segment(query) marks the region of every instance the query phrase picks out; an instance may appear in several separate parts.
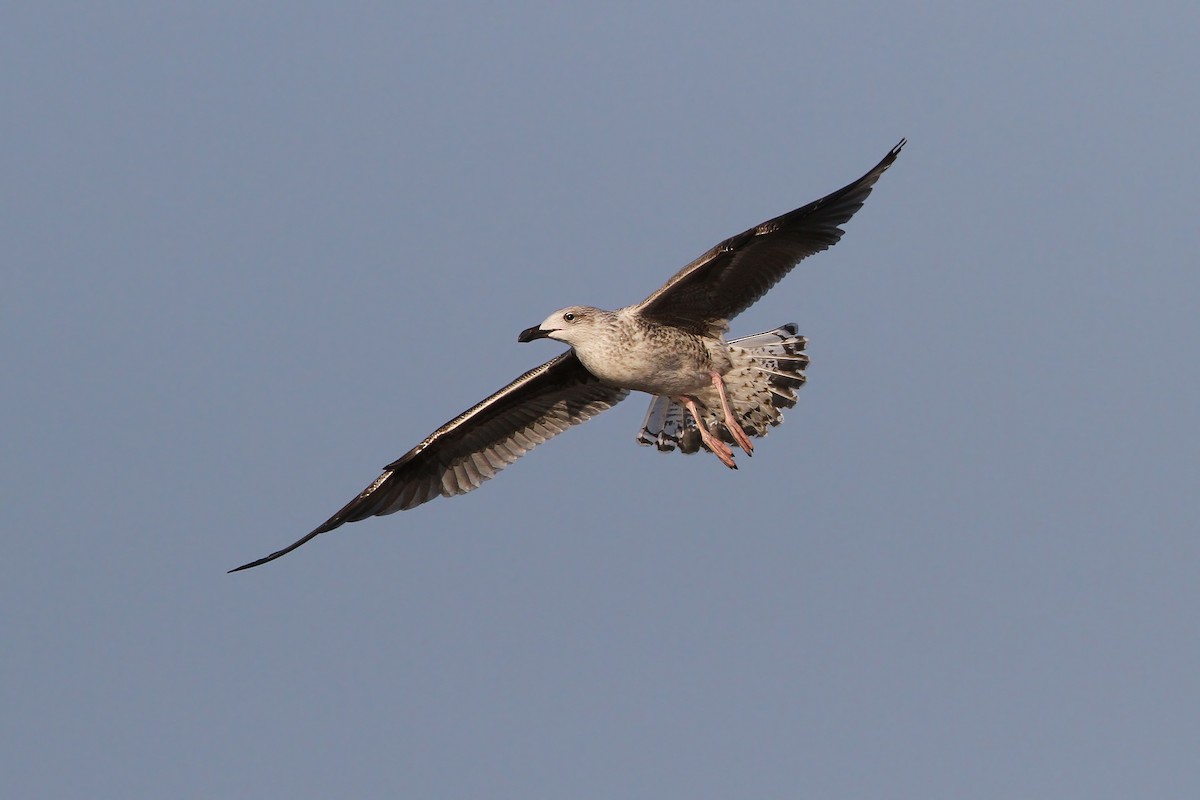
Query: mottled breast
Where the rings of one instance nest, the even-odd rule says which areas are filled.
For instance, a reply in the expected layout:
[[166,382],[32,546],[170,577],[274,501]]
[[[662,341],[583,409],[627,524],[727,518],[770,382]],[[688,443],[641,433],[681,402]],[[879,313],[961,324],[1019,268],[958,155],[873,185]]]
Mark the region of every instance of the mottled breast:
[[724,341],[695,335],[675,328],[645,324],[633,326],[623,325],[601,344],[595,347],[576,347],[576,352],[586,368],[605,382],[618,387],[671,396],[691,395],[711,385],[711,372],[714,368],[722,374],[732,367]]

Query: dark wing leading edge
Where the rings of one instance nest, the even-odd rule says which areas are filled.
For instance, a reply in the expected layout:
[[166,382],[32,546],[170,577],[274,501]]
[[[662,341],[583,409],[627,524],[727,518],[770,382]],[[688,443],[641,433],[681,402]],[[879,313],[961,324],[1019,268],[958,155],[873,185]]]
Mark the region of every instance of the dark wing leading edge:
[[229,571],[234,572],[267,563],[298,548],[316,536],[349,522],[409,509],[440,496],[451,496],[469,492],[541,443],[617,404],[629,391],[604,386],[585,368],[571,350],[530,371],[440,428],[399,459],[387,466],[378,478],[326,522],[292,544],[265,557]]
[[800,261],[837,243],[843,232],[838,226],[848,221],[861,207],[879,178],[895,160],[907,141],[902,139],[881,162],[860,179],[825,197],[725,240],[686,266],[636,308],[640,315],[652,321],[686,328],[703,333],[710,333],[758,300]]

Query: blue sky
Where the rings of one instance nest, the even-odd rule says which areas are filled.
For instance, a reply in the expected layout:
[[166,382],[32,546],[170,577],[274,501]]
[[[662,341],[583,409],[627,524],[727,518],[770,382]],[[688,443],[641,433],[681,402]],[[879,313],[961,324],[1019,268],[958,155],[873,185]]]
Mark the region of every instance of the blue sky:
[[[0,343],[6,373],[0,581],[6,796],[235,797],[1193,797],[1200,788],[1200,586],[1197,328],[1199,16],[1189,3],[1134,10],[1120,4],[622,4],[595,10],[537,5],[220,4],[17,5],[0,28],[3,290]],[[552,342],[517,345],[515,334],[569,303],[615,307],[639,300],[713,243],[856,179],[904,135],[910,143],[834,249],[809,260],[732,325],[737,336],[796,320],[813,360],[800,403],[734,474],[711,458],[660,454],[633,443],[646,403],[639,396],[541,448],[473,494],[343,528],[260,570],[224,573],[311,530],[432,429],[561,348]]]

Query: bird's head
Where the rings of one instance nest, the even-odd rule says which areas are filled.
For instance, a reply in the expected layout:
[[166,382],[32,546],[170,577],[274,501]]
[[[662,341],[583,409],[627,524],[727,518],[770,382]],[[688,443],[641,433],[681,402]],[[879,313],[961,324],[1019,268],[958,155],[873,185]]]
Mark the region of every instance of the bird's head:
[[574,346],[585,345],[601,335],[597,323],[610,312],[588,306],[572,306],[554,312],[539,325],[523,330],[518,337],[518,342],[527,342],[542,338],[554,339]]

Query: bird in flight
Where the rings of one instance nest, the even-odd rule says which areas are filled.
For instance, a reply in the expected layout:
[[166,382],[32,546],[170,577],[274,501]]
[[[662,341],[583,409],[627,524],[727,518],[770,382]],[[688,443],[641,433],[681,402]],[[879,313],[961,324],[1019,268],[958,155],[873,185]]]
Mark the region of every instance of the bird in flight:
[[752,441],[783,421],[780,409],[796,405],[796,390],[805,382],[806,342],[792,323],[752,336],[726,341],[729,321],[760,298],[804,258],[836,244],[844,232],[839,228],[859,210],[879,178],[894,162],[907,140],[901,140],[876,166],[859,179],[826,196],[723,241],[686,266],[642,302],[613,311],[586,306],[567,306],[519,334],[519,343],[546,338],[569,344],[571,349],[533,369],[441,427],[386,468],[370,485],[321,525],[289,546],[229,571],[234,572],[263,565],[344,524],[412,508],[436,497],[468,493],[541,443],[615,405],[635,389],[654,396],[636,441],[663,451],[712,452],[726,467],[737,469],[732,446],[752,455]]

